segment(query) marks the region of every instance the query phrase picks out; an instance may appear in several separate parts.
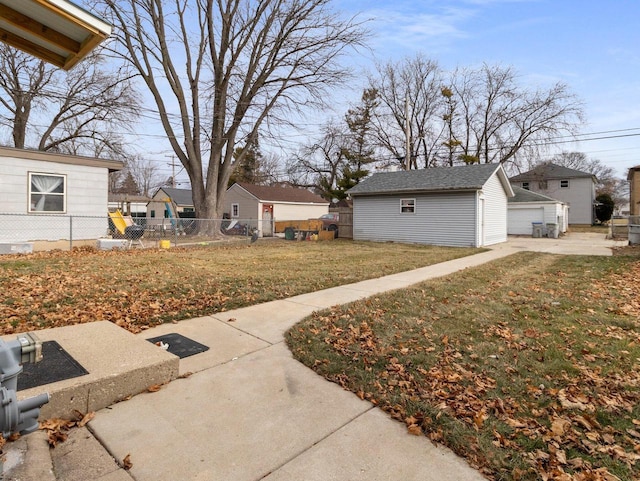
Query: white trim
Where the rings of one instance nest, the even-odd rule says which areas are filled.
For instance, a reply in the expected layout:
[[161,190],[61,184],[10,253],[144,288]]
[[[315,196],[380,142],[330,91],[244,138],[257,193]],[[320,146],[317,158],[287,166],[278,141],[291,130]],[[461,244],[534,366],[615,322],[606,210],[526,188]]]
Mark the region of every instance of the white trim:
[[[401,198],[400,201],[400,213],[403,214],[415,214],[416,210],[416,198]],[[402,210],[405,208],[410,208],[413,210]],[[406,204],[404,203],[407,202]]]
[[[56,213],[58,214],[67,212],[67,174],[57,174],[38,172],[28,172],[28,213],[49,214]],[[32,193],[32,180],[33,176],[62,178],[62,193],[47,192],[39,194],[39,192]],[[60,196],[62,199],[62,210],[54,210],[36,209],[36,206],[33,201],[32,195],[40,195],[41,199],[37,202],[42,202],[44,208],[45,196],[50,196],[55,197]]]

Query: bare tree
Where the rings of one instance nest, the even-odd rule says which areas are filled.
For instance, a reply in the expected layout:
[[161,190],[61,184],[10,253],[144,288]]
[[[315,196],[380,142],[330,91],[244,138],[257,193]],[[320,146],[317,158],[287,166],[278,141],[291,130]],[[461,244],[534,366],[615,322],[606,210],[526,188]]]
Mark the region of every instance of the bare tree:
[[131,174],[137,185],[141,195],[149,197],[153,194],[156,189],[160,187],[165,183],[166,179],[161,172],[157,162],[150,159],[144,158],[141,156],[137,155],[129,158],[126,163],[125,171]]
[[33,147],[43,151],[65,152],[73,154],[94,155],[98,152],[111,158],[120,157],[124,152],[121,132],[136,120],[138,103],[132,89],[129,76],[121,70],[109,71],[103,68],[103,56],[96,51],[69,72],[65,72],[9,46],[2,44],[0,51],[0,125],[11,130],[12,145],[17,148]]
[[565,84],[557,83],[547,90],[543,89],[529,90],[518,85],[516,73],[510,68],[485,65],[479,69],[462,69],[455,72],[451,81],[452,88],[457,94],[459,116],[456,128],[462,160],[486,163],[514,161],[518,153],[526,149],[537,152],[547,142],[560,134],[574,134],[583,119],[582,107],[575,95],[571,93]]
[[326,90],[345,80],[349,70],[338,63],[346,48],[360,46],[367,35],[362,26],[353,19],[343,19],[329,8],[330,0],[267,0],[258,2],[247,0],[104,0],[116,27],[114,48],[138,71],[154,98],[164,130],[176,155],[185,168],[191,182],[194,204],[198,217],[222,217],[222,201],[232,169],[235,148],[255,140],[261,126],[267,118],[271,122],[284,121],[303,109],[321,105]]
[[332,191],[336,189],[340,174],[347,162],[344,150],[344,128],[334,121],[330,121],[322,128],[322,136],[318,141],[302,147],[295,156],[295,160],[288,168],[288,176],[292,184],[304,188],[313,188],[319,190],[321,195],[328,199],[332,199]]
[[[514,162],[525,153],[539,153],[555,136],[575,133],[583,118],[583,111],[579,101],[564,84],[558,83],[547,89],[530,90],[518,84],[516,73],[510,68],[485,65],[478,69],[460,68],[445,76],[436,63],[419,54],[415,57],[377,67],[377,72],[368,82],[380,92],[381,106],[376,122],[379,144],[395,159],[405,162],[405,137],[410,136],[409,147],[412,168],[424,167],[461,162],[471,163]],[[409,130],[404,126],[409,115]]]
[[[377,90],[380,103],[377,113],[375,124],[379,144],[391,157],[391,163],[399,162],[406,166],[406,137],[409,136],[410,164],[413,168],[434,166],[437,160],[437,154],[443,139],[443,126],[441,120],[441,107],[443,103],[441,92],[441,72],[436,62],[418,54],[414,59],[407,58],[396,63],[378,64],[376,74],[371,76],[369,80],[370,88]],[[409,118],[407,133],[407,114]]]

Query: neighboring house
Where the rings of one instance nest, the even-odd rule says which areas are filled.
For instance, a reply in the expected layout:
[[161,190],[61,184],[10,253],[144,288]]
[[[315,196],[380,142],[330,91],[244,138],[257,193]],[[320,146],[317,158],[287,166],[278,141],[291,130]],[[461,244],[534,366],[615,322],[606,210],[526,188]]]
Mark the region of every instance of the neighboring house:
[[0,230],[0,239],[14,241],[53,240],[69,239],[70,231],[70,216],[78,217],[73,229],[73,239],[95,239],[105,235],[107,231],[107,225],[109,173],[123,169],[123,162],[108,160],[28,150],[0,147],[0,198],[2,202],[0,213],[12,215],[12,228]]
[[147,205],[151,200],[149,197],[138,195],[115,193],[109,193],[108,202],[109,200],[108,206],[110,213],[118,209],[126,216],[127,215],[134,217],[147,217]]
[[167,187],[162,187],[157,190],[147,205],[147,213],[148,223],[153,223],[152,219],[157,219],[160,221],[167,218],[190,217],[195,217],[195,208],[193,204],[192,193],[191,189],[182,189]]
[[595,196],[596,178],[593,174],[568,168],[548,162],[546,162],[525,173],[509,178],[512,184],[533,192],[537,192],[562,202],[569,206],[569,215],[568,224],[592,225],[595,220]]
[[629,168],[627,179],[629,182],[629,215],[634,216],[640,216],[640,166],[637,166]]
[[533,223],[541,223],[546,227],[547,224],[557,224],[557,229],[558,233],[563,233],[567,231],[568,225],[568,205],[550,197],[516,186],[512,186],[515,196],[508,199],[508,235],[532,235],[533,231]]
[[225,213],[232,219],[257,222],[259,236],[273,236],[273,221],[296,220],[303,220],[317,218],[324,214],[328,213],[329,202],[317,195],[305,189],[287,187],[254,185],[246,183],[235,183],[226,191],[225,202]]
[[480,247],[507,241],[507,199],[514,195],[503,168],[500,164],[478,164],[453,167],[446,167],[373,174],[348,191],[353,200],[353,240],[392,241],[451,246],[467,246]]

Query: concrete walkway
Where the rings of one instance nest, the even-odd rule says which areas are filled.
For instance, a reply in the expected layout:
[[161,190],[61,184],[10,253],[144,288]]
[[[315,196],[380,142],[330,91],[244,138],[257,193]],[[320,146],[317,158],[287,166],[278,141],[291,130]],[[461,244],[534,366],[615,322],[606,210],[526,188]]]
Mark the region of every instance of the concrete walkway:
[[[158,392],[142,394],[99,411],[88,427],[74,431],[70,439],[52,451],[57,479],[66,481],[87,480],[117,481],[198,480],[270,481],[325,480],[345,481],[364,480],[480,480],[484,478],[448,449],[433,445],[427,438],[408,435],[406,428],[369,403],[327,381],[293,359],[283,341],[283,333],[313,311],[353,301],[485,263],[525,249],[552,252],[563,245],[568,253],[600,255],[609,255],[616,242],[579,235],[556,239],[515,238],[484,253],[406,272],[218,314],[160,326],[138,335],[145,339],[169,333],[178,333],[210,347],[206,352],[180,360],[179,371],[184,377],[167,384]],[[26,436],[30,453],[36,453],[42,443],[42,433]],[[18,467],[13,479],[45,481],[42,472],[32,478]],[[122,470],[110,456],[121,463],[126,458],[132,463],[129,471]]]

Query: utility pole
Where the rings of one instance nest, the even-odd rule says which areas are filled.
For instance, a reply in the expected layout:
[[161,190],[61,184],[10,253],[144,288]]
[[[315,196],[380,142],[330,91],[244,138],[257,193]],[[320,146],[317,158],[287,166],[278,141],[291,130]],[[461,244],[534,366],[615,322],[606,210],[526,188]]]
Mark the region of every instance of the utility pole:
[[411,160],[411,146],[410,129],[409,106],[409,100],[408,95],[405,99],[405,170],[410,170],[411,166],[410,164]]
[[176,188],[175,173],[175,169],[176,165],[175,160],[175,155],[165,155],[165,157],[170,158],[171,158],[171,162],[170,164],[172,168],[172,176],[171,178],[172,188]]

